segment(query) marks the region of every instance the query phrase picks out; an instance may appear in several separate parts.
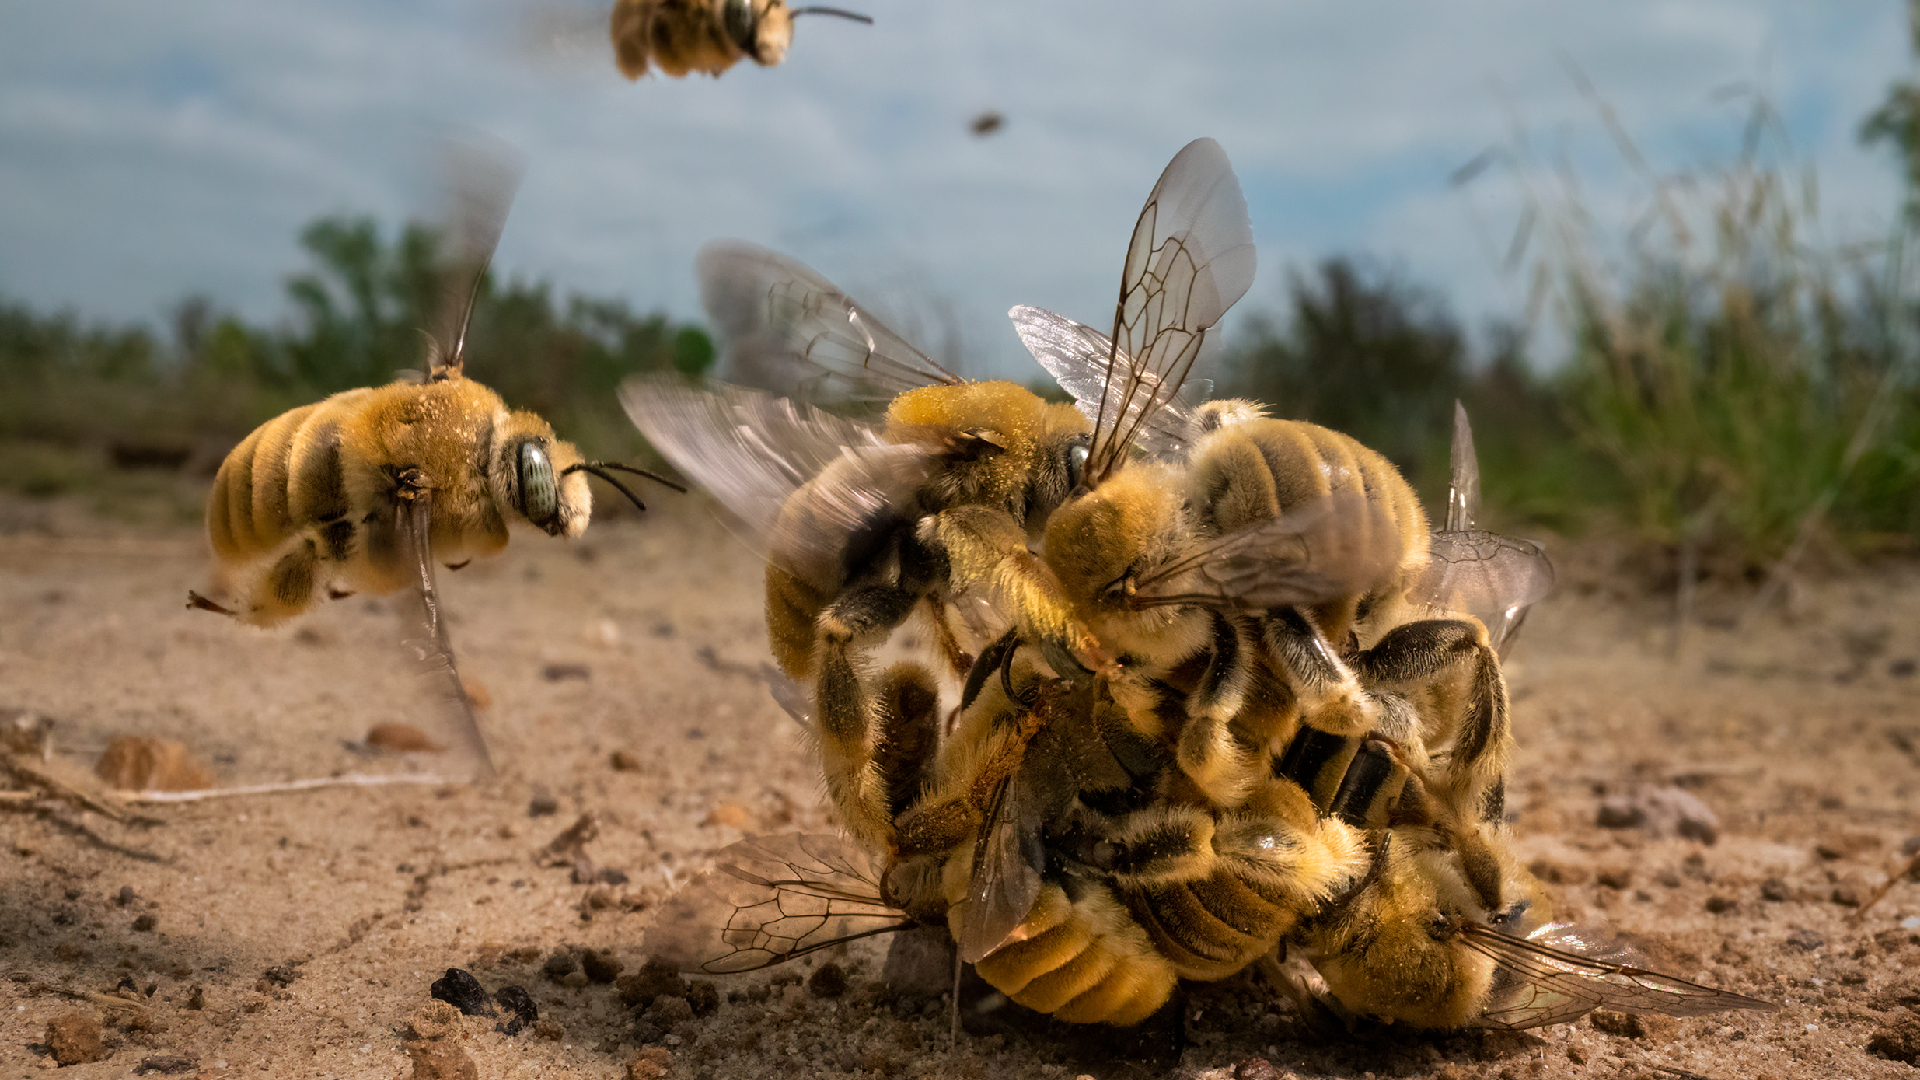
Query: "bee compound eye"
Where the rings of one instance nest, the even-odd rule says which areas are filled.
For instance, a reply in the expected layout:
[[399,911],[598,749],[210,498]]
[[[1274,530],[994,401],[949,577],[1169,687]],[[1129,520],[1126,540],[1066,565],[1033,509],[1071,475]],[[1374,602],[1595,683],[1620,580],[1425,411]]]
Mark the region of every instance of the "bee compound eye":
[[558,515],[558,488],[552,465],[544,447],[535,441],[522,442],[519,449],[517,466],[521,513],[534,524],[544,527]]
[[1084,475],[1085,466],[1089,458],[1089,448],[1084,442],[1078,442],[1069,447],[1067,464],[1068,470],[1069,488],[1078,487]]
[[743,51],[750,54],[754,52],[756,21],[751,0],[726,0],[722,12],[725,30],[730,40]]

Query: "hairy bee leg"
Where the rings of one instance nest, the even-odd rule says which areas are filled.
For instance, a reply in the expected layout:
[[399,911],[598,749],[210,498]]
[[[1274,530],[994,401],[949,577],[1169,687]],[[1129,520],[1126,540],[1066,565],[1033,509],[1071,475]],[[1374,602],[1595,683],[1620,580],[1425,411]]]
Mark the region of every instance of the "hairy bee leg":
[[1359,655],[1355,663],[1369,685],[1391,688],[1410,702],[1423,723],[1422,744],[1452,743],[1452,751],[1438,795],[1464,820],[1497,822],[1504,811],[1504,777],[1513,749],[1505,684],[1483,628],[1470,620],[1436,619],[1406,624],[1388,632],[1373,648]]
[[1320,630],[1298,609],[1290,607],[1271,610],[1262,621],[1262,642],[1292,684],[1301,704],[1303,718],[1319,729],[1343,736],[1360,735],[1372,729],[1378,718],[1378,708],[1354,671],[1340,658]]
[[944,553],[950,568],[950,579],[955,592],[984,589],[1010,607],[1026,636],[1037,641],[1051,640],[1057,647],[1094,662],[1089,666],[1098,671],[1111,663],[1075,614],[1051,570],[1027,548],[1026,530],[1006,511],[979,506],[955,507],[921,518],[916,533],[920,543]]
[[1220,805],[1238,805],[1256,779],[1257,755],[1241,745],[1230,730],[1230,722],[1241,710],[1249,678],[1238,625],[1226,617],[1213,612],[1212,653],[1199,685],[1187,701],[1187,716],[1179,735],[1175,757],[1183,772]]
[[887,670],[876,692],[879,729],[874,755],[886,797],[887,818],[894,821],[918,798],[929,782],[938,747],[939,725],[939,694],[932,674],[918,664],[900,663]]

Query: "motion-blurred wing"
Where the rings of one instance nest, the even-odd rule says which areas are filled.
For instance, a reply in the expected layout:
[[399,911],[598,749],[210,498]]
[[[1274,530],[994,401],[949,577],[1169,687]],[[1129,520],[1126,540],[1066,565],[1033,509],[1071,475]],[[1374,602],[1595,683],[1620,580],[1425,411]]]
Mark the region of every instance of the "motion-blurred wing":
[[1463,404],[1456,399],[1453,437],[1451,449],[1449,497],[1443,532],[1464,532],[1472,530],[1479,510],[1480,494],[1480,475],[1470,424]]
[[428,377],[435,379],[461,376],[466,336],[481,283],[499,239],[523,171],[523,159],[503,143],[449,142],[444,151],[450,206],[440,239],[439,282],[429,349]]
[[787,835],[744,840],[719,852],[714,868],[701,874],[671,898],[645,936],[642,949],[686,971],[729,973],[757,970],[844,942],[904,929],[914,921],[885,902],[869,857],[845,837],[830,835]]
[[1223,610],[1264,610],[1287,605],[1316,603],[1371,591],[1395,571],[1402,553],[1397,530],[1381,509],[1361,492],[1343,490],[1305,502],[1283,515],[1266,519],[1198,545],[1196,549],[1135,583],[1133,607],[1192,604]]
[[809,267],[775,252],[739,241],[718,241],[704,246],[696,263],[704,304],[721,337],[732,366],[731,377],[777,393],[823,403],[884,403],[906,390],[928,385],[959,383],[960,378],[926,356]]
[[1484,623],[1494,650],[1504,653],[1530,609],[1550,592],[1555,578],[1551,562],[1535,543],[1489,532],[1476,530],[1433,533],[1429,567],[1413,591],[1413,599],[1441,612],[1465,612]]
[[1496,1028],[1521,1029],[1568,1021],[1600,1008],[1623,1012],[1691,1016],[1736,1009],[1772,1012],[1778,1005],[1629,965],[1598,959],[1546,943],[1552,940],[1579,947],[1583,940],[1573,936],[1555,937],[1550,926],[1531,939],[1514,938],[1474,924],[1464,930],[1463,943],[1493,960],[1510,988],[1489,1006],[1477,1025]]
[[[653,446],[681,472],[703,486],[749,529],[754,539],[785,562],[808,564],[839,559],[841,549],[821,550],[860,535],[881,518],[912,504],[913,492],[935,463],[925,447],[885,443],[874,429],[791,400],[740,387],[722,385],[712,390],[696,389],[672,379],[639,377],[624,382],[619,395],[628,415]],[[808,487],[804,510],[782,511],[801,488]],[[785,565],[785,569],[815,577],[807,565]]]
[[1130,358],[1132,377],[1115,378],[1120,363],[1114,360],[1098,407],[1086,475],[1096,484],[1126,460],[1143,426],[1181,387],[1196,360],[1207,331],[1250,286],[1254,271],[1254,246],[1245,200],[1223,150],[1214,140],[1202,138],[1185,146],[1167,166],[1140,212],[1125,259],[1112,336],[1115,354]]
[[1159,401],[1159,407],[1145,418],[1134,439],[1137,445],[1155,459],[1183,459],[1197,434],[1196,402],[1204,395],[1193,392],[1202,384],[1210,388],[1209,380],[1187,380],[1187,391],[1165,392],[1152,373],[1138,371],[1129,356],[1114,352],[1109,336],[1091,327],[1037,307],[1019,304],[1008,312],[1021,339],[1040,364],[1075,401],[1090,421],[1097,421],[1103,400],[1111,390],[1123,393],[1125,384],[1139,382],[1146,392],[1136,398],[1143,407],[1148,400]]
[[434,564],[431,554],[431,490],[424,490],[398,503],[395,538],[399,548],[399,565],[409,568],[415,579],[396,596],[405,633],[403,644],[416,658],[441,722],[436,726],[450,741],[449,751],[468,765],[470,780],[490,780],[496,773],[471,703],[460,678],[437,593]]

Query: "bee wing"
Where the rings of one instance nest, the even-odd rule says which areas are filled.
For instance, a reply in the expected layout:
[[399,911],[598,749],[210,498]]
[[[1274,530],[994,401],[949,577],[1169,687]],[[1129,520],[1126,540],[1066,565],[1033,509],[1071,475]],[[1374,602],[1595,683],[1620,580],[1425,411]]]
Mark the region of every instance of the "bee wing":
[[431,492],[430,488],[398,502],[396,536],[402,565],[413,569],[415,580],[398,595],[404,630],[403,646],[413,653],[430,684],[445,735],[452,741],[451,752],[472,764],[472,780],[492,779],[495,773],[478,721],[460,678],[437,593],[431,547]]
[[1600,1007],[1621,1012],[1691,1016],[1735,1009],[1773,1011],[1778,1005],[1610,960],[1600,959],[1547,943],[1553,941],[1576,948],[1588,947],[1584,939],[1570,935],[1541,934],[1531,939],[1510,936],[1470,923],[1463,932],[1463,943],[1493,960],[1513,988],[1476,1022],[1483,1027],[1521,1029],[1568,1021]]
[[869,856],[844,836],[798,834],[743,840],[718,852],[715,867],[699,875],[670,899],[643,940],[643,949],[682,969],[719,974],[757,970],[844,942],[904,929],[914,921],[885,902]]
[[703,302],[727,349],[736,377],[781,394],[796,394],[810,401],[862,403],[886,402],[906,390],[926,385],[959,383],[960,379],[899,336],[828,281],[802,263],[741,240],[707,243],[696,260]]
[[[1019,304],[1008,312],[1022,340],[1038,362],[1075,401],[1090,421],[1096,421],[1112,382],[1139,382],[1148,392],[1146,398],[1158,398],[1160,406],[1146,417],[1134,441],[1150,456],[1159,459],[1183,458],[1196,435],[1196,403],[1205,393],[1190,394],[1177,390],[1162,396],[1153,373],[1137,372],[1131,357],[1113,350],[1111,338],[1094,328],[1037,307]],[[1187,387],[1211,387],[1211,380],[1190,380]]]
[[1135,583],[1134,607],[1193,604],[1225,610],[1263,610],[1295,604],[1315,603],[1371,590],[1394,572],[1400,557],[1400,544],[1392,521],[1360,491],[1340,490],[1304,503],[1285,514],[1253,523],[1226,535],[1208,540]]
[[1465,612],[1479,619],[1488,630],[1490,644],[1503,655],[1532,605],[1547,596],[1555,580],[1551,561],[1535,543],[1480,530],[1434,533],[1431,542],[1431,557],[1427,570],[1412,592],[1414,599],[1438,611]]
[[[640,377],[627,380],[620,389],[620,401],[642,434],[679,470],[705,487],[750,530],[754,541],[795,561],[838,558],[839,551],[818,549],[863,533],[880,517],[912,503],[913,491],[934,465],[934,455],[922,446],[885,443],[873,427],[760,391],[722,384],[711,390],[693,388],[673,379]],[[796,492],[832,468],[834,482],[814,485],[808,502],[809,528],[782,519],[782,509]]]
[[956,943],[962,961],[973,964],[1000,948],[1025,936],[1023,928],[1040,894],[1045,859],[1041,833],[1043,821],[1031,803],[1020,769],[1002,781],[989,801],[981,835],[976,842],[972,871]]
[[451,205],[440,240],[439,290],[430,337],[427,367],[429,378],[457,377],[462,373],[466,335],[479,290],[503,228],[524,168],[523,158],[503,143],[491,142],[484,146],[471,139],[449,143],[443,151]]
[[1254,246],[1245,200],[1223,150],[1214,140],[1203,138],[1186,145],[1167,166],[1143,207],[1129,243],[1116,310],[1108,372],[1097,411],[1086,474],[1096,484],[1126,460],[1145,423],[1179,391],[1199,353],[1207,331],[1250,286],[1254,271]]
[[1444,530],[1450,533],[1472,531],[1479,510],[1480,496],[1480,474],[1469,419],[1462,403],[1456,400],[1450,467],[1450,487]]

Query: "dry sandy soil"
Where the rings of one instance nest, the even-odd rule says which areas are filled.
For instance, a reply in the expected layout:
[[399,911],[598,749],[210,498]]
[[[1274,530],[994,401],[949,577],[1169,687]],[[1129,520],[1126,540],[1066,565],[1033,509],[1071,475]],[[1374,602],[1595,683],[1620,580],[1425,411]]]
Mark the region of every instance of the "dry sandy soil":
[[[807,746],[753,673],[764,656],[755,559],[689,498],[648,517],[604,520],[572,545],[523,534],[502,557],[441,577],[463,666],[492,699],[483,719],[501,774],[489,783],[340,788],[139,808],[147,824],[40,802],[0,803],[0,1077],[55,1068],[48,1023],[68,1013],[100,1024],[107,1056],[63,1076],[457,1077],[463,1054],[483,1077],[1028,1076],[1897,1077],[1914,1069],[1868,1051],[1875,1034],[1920,1044],[1920,883],[1901,878],[1920,830],[1920,572],[1904,565],[1808,586],[1743,632],[1732,628],[1732,602],[1703,598],[1702,620],[1670,658],[1666,610],[1627,563],[1594,548],[1559,552],[1563,587],[1532,619],[1509,670],[1522,749],[1512,800],[1518,842],[1572,917],[1631,936],[1671,973],[1780,1003],[1780,1011],[1627,1024],[1586,1021],[1526,1034],[1320,1041],[1251,978],[1191,990],[1184,1022],[1125,1041],[1052,1026],[947,1040],[947,1005],[882,983],[882,944],[694,987],[641,979],[643,933],[670,892],[743,835],[831,829]],[[115,734],[181,739],[226,785],[405,767],[363,747],[371,723],[405,717],[409,679],[393,658],[394,620],[383,602],[355,597],[276,632],[251,631],[181,604],[207,571],[196,532],[102,524],[58,503],[0,505],[0,705],[55,717],[55,763],[87,767]],[[1703,800],[1718,818],[1717,843],[1598,825],[1602,797],[1671,785]],[[468,969],[487,990],[524,986],[541,1022],[509,1037],[489,1018],[448,1019],[430,1006],[429,985],[449,967]],[[583,813],[598,821],[580,870],[538,852]]]

